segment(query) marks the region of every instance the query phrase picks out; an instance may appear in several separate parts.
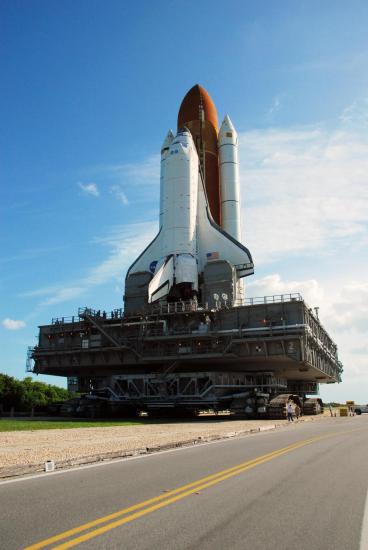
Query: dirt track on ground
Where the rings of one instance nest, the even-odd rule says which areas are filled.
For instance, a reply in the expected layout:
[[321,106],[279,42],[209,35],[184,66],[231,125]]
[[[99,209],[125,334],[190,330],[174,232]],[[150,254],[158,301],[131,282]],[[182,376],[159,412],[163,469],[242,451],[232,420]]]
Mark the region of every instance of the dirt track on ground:
[[[2,470],[17,466],[37,465],[49,460],[60,462],[113,453],[124,455],[129,452],[168,446],[196,440],[208,440],[223,437],[232,437],[246,433],[252,430],[267,429],[287,424],[286,420],[209,420],[202,419],[198,421],[162,423],[141,425],[109,427],[65,429],[57,429],[9,432],[0,432],[0,475]],[[324,417],[304,417],[301,421],[319,421]]]

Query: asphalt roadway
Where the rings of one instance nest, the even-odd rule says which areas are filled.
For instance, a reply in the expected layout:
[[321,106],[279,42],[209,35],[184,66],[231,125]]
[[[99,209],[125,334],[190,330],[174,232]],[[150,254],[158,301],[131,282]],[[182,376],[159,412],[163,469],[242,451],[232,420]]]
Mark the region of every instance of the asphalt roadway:
[[185,549],[318,550],[368,550],[368,506],[367,502],[368,479],[368,415],[350,418],[329,418],[314,422],[291,424],[277,430],[126,460],[122,460],[0,483],[0,546],[2,550],[56,548],[147,550]]

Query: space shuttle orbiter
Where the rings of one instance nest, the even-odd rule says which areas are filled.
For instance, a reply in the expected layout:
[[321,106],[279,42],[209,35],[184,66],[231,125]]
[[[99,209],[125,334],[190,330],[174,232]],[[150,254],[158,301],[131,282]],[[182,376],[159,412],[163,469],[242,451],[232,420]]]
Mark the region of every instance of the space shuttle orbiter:
[[196,296],[200,302],[212,303],[216,296],[225,296],[233,304],[241,299],[241,278],[253,274],[254,268],[250,251],[241,244],[240,193],[237,134],[230,118],[226,116],[218,132],[216,109],[211,98],[203,88],[197,85],[187,93],[180,107],[178,119],[178,131],[176,135],[169,131],[161,149],[160,207],[159,233],[129,268],[126,279],[125,310],[140,311],[144,305],[162,300],[169,301],[187,300]]

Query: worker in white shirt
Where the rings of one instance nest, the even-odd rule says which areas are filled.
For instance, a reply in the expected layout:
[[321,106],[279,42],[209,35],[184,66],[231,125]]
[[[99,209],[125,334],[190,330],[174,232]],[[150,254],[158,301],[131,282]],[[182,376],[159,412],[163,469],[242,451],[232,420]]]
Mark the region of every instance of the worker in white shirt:
[[289,422],[294,420],[293,417],[293,408],[291,402],[288,402],[287,407],[287,418]]

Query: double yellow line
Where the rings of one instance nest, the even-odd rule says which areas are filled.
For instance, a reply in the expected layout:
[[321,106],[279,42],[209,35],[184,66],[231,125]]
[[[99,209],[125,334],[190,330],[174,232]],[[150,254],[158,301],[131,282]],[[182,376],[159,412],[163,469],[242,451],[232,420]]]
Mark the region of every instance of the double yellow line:
[[[69,538],[71,539],[51,548],[54,550],[63,550],[71,548],[81,543],[101,535],[115,528],[133,521],[139,518],[176,502],[209,487],[217,484],[223,481],[290,452],[330,436],[320,436],[301,441],[239,464],[231,468],[226,469],[202,478],[173,490],[97,519],[61,533],[27,547],[23,550],[39,550]],[[86,533],[79,535],[79,534],[87,531]]]

